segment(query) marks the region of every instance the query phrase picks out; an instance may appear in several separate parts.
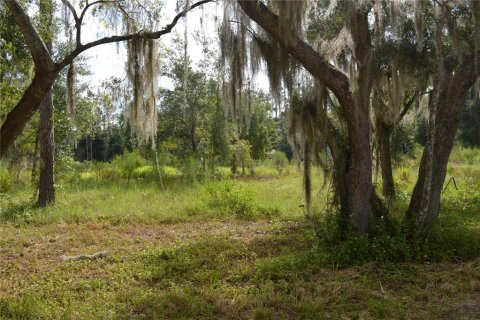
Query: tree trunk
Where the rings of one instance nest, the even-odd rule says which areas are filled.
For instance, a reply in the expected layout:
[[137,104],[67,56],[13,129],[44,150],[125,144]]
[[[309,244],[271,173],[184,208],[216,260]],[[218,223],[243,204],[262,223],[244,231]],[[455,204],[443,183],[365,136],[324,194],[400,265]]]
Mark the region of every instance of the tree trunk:
[[[54,108],[53,103],[53,98],[52,89],[50,88],[40,106],[39,140],[40,146],[40,172],[39,183],[38,206],[43,207],[54,203],[55,199],[54,176],[54,135],[53,112]],[[52,32],[53,6],[52,0],[40,0],[40,15],[48,32]],[[47,35],[46,47],[50,55],[53,55],[52,34]]]
[[385,198],[394,198],[396,193],[394,183],[392,166],[391,159],[391,141],[392,131],[393,127],[386,124],[378,120],[376,124],[376,132],[379,150],[380,164],[382,179],[382,193]]
[[412,237],[415,237],[432,226],[438,215],[440,208],[441,193],[445,179],[448,161],[453,145],[459,121],[461,107],[469,90],[480,74],[480,68],[471,67],[476,63],[480,63],[480,54],[464,56],[458,67],[454,69],[445,65],[434,90],[435,97],[432,103],[436,104],[430,109],[436,113],[431,116],[434,122],[432,134],[424,150],[419,168],[418,179],[413,191],[406,217]]
[[369,231],[369,221],[371,220],[373,212],[370,203],[373,192],[372,175],[372,167],[370,137],[370,121],[368,112],[358,112],[355,121],[349,125],[348,139],[349,143],[350,157],[348,166],[347,185],[348,209],[352,228],[354,233],[364,234]]
[[53,118],[53,102],[52,91],[50,90],[40,106],[40,127],[39,131],[40,153],[40,174],[39,185],[38,206],[45,207],[46,205],[54,203],[55,199],[54,176],[54,141]]
[[39,135],[39,131],[37,128],[37,131],[35,140],[34,149],[32,156],[32,164],[31,177],[31,181],[32,185],[35,185],[37,180],[36,178],[37,174],[37,167],[38,157]]

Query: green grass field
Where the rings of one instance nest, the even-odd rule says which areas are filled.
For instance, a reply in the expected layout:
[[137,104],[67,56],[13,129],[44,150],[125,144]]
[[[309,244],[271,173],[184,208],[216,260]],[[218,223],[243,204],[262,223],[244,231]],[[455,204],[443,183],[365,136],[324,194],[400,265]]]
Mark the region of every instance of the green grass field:
[[[429,238],[431,251],[425,251],[425,256],[395,261],[388,252],[350,264],[341,263],[359,248],[358,242],[332,250],[315,236],[312,227],[304,220],[301,175],[294,166],[281,176],[269,167],[258,168],[256,176],[208,183],[172,183],[163,191],[157,185],[138,180],[127,188],[124,182],[98,182],[87,173],[76,183],[59,183],[56,206],[40,209],[33,207],[32,191],[25,187],[0,196],[0,319],[463,319],[474,319],[480,312],[480,169],[473,165],[453,163],[447,179],[454,175],[458,190],[451,184],[446,190],[437,232]],[[399,220],[408,203],[408,194],[415,179],[415,170],[407,166],[398,168],[395,173],[399,196],[397,201],[390,204]],[[325,210],[328,186],[322,188],[323,178],[321,172],[315,172],[315,206],[320,214]],[[64,261],[61,257],[95,253],[108,250],[108,256],[93,260]]]

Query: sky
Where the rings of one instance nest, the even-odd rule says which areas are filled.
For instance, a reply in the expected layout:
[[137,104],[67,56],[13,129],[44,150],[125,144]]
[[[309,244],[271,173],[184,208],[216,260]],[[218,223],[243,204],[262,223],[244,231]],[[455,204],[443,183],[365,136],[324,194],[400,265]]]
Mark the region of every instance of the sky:
[[[94,88],[99,86],[103,79],[107,79],[113,76],[123,79],[126,77],[125,67],[126,63],[126,50],[124,44],[107,44],[95,47],[85,52],[83,56],[88,58],[88,63],[90,67],[91,76],[82,80],[91,83],[93,91],[97,91]],[[201,46],[195,42],[192,35],[196,31],[202,31],[208,36],[216,40],[216,32],[215,17],[221,17],[223,14],[221,5],[214,3],[210,3],[196,8],[189,12],[187,16],[189,37],[188,44],[188,54],[195,64],[203,57]],[[111,33],[106,34],[105,31],[98,28],[99,22],[88,16],[82,30],[82,42],[86,43],[105,36],[112,35]],[[165,0],[163,13],[160,25],[163,26],[169,23],[177,13],[175,12],[176,4],[176,0]],[[185,18],[182,18],[177,24],[172,33],[162,36],[159,41],[166,47],[171,46],[174,32],[183,36],[185,25]],[[257,81],[261,90],[268,91],[268,82],[266,76],[261,75]],[[172,81],[165,77],[161,77],[159,87],[169,88],[173,87]],[[218,46],[218,42],[216,41],[212,45]]]

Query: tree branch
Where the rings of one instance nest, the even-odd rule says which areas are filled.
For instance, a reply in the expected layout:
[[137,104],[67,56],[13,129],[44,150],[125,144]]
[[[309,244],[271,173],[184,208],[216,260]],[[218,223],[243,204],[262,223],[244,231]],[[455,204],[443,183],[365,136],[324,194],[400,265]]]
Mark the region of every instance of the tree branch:
[[80,36],[81,38],[81,20],[78,16],[75,9],[72,5],[68,0],[62,0],[62,3],[69,9],[73,16],[75,21],[76,35],[76,46],[79,46],[81,43]]
[[74,7],[73,6],[68,0],[61,0],[64,5],[69,9],[73,16],[76,23],[77,24],[79,20],[79,18]]
[[[35,75],[31,83],[18,102],[15,106],[7,115],[5,120],[0,129],[0,158],[6,155],[7,151],[13,144],[15,140],[21,133],[25,126],[38,108],[41,102],[53,84],[57,77],[59,72],[66,66],[72,63],[77,56],[88,49],[102,44],[130,40],[136,38],[146,38],[155,39],[170,32],[181,18],[190,10],[215,0],[205,0],[199,1],[190,7],[189,10],[185,10],[175,16],[171,23],[161,30],[156,32],[142,32],[121,36],[108,37],[83,45],[78,46],[58,63],[55,63],[52,59],[45,44],[22,7],[17,0],[9,0],[5,1],[21,29],[34,60],[35,66]],[[95,4],[104,3],[108,1],[96,1],[86,5],[90,7]],[[77,18],[80,25],[86,10],[84,9],[81,16]]]
[[[190,6],[189,10],[184,10],[175,16],[173,20],[166,27],[161,30],[153,32],[148,32],[142,31],[135,33],[125,35],[117,36],[105,37],[101,39],[82,45],[77,46],[75,49],[66,56],[65,56],[63,60],[56,64],[57,68],[61,70],[67,65],[71,63],[78,55],[87,50],[94,47],[104,44],[126,41],[134,39],[157,39],[166,34],[170,33],[175,26],[178,22],[180,18],[184,17],[189,11],[204,4],[209,3],[216,0],[201,0]],[[110,1],[95,1],[88,5],[89,6],[99,3],[104,3]],[[80,17],[81,20],[86,9],[84,11]]]
[[330,63],[307,43],[294,34],[287,37],[283,34],[280,25],[279,17],[273,13],[260,1],[238,0],[238,3],[242,9],[249,17],[263,28],[268,33],[276,39],[285,49],[290,54],[294,57],[318,80],[330,89],[337,98],[343,108],[353,105],[352,94],[350,90],[350,84],[348,76]]

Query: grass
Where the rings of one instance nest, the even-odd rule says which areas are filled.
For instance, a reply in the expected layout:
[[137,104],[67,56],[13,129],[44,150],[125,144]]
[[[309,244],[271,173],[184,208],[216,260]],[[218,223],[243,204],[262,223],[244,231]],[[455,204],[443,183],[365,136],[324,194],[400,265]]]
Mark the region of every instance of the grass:
[[[224,190],[213,196],[206,185],[171,184],[165,191],[142,180],[131,183],[128,189],[122,183],[100,183],[89,178],[75,185],[66,184],[58,188],[58,200],[55,206],[42,209],[35,208],[30,200],[32,191],[21,189],[0,197],[0,319],[438,319],[471,318],[480,311],[480,219],[478,211],[479,185],[459,176],[465,172],[463,165],[454,168],[459,175],[458,191],[451,187],[446,190],[437,232],[432,232],[423,258],[404,262],[381,259],[383,252],[375,253],[380,259],[365,259],[352,266],[351,261],[343,265],[339,257],[350,257],[348,243],[332,248],[319,241],[303,218],[302,207],[301,176],[293,167],[282,175],[266,169],[257,170],[256,177],[238,177],[235,181],[211,183],[214,190]],[[108,257],[91,261],[61,261],[61,255],[89,254],[109,250]],[[407,167],[396,171],[396,181],[411,189],[414,170]],[[321,189],[322,179],[317,173],[314,192],[317,207],[321,207],[326,198],[326,189]],[[254,211],[254,215],[238,215],[228,204],[236,201]],[[400,196],[392,206],[399,215],[407,204]],[[384,250],[391,243],[391,239],[381,239],[377,242]],[[358,246],[361,242],[353,239],[352,246]],[[229,201],[218,201],[225,196]]]

